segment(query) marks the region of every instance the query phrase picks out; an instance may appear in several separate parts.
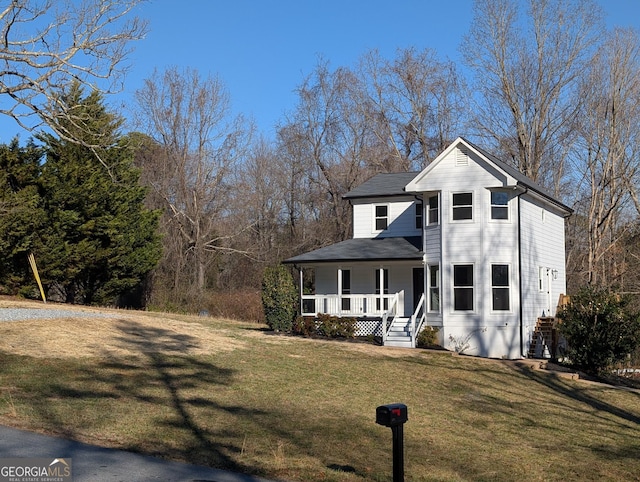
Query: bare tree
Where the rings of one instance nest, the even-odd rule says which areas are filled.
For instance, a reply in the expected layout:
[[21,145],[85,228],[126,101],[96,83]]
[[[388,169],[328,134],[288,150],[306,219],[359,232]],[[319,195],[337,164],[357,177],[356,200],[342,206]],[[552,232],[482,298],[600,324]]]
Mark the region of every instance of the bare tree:
[[326,62],[321,61],[312,75],[306,78],[298,89],[299,102],[286,124],[280,126],[279,135],[280,147],[287,158],[297,158],[296,163],[306,166],[309,183],[307,205],[323,227],[317,232],[325,237],[319,244],[326,244],[348,238],[351,226],[351,220],[348,203],[341,199],[343,195],[364,179],[366,161],[368,157],[367,148],[368,129],[364,120],[358,113],[348,86],[356,80],[351,71],[343,67],[331,73]]
[[186,283],[199,293],[208,285],[207,273],[219,254],[235,250],[230,241],[243,227],[234,226],[230,210],[230,196],[234,179],[233,175],[237,162],[243,156],[250,137],[250,131],[242,117],[231,116],[228,93],[221,81],[213,76],[202,79],[195,70],[179,71],[173,67],[161,74],[156,71],[136,94],[139,110],[137,120],[141,127],[162,149],[162,154],[146,160],[144,167],[147,171],[145,175],[155,192],[164,202],[166,227],[171,257],[176,266],[174,288],[180,288],[185,274],[192,274]]
[[[638,184],[640,180],[640,63],[640,41],[636,32],[629,30],[615,30],[601,46],[589,69],[582,78],[580,96],[583,101],[576,126],[579,141],[573,155],[573,185],[578,196],[576,204],[578,221],[582,228],[577,234],[583,241],[582,263],[576,268],[583,283],[607,286],[615,284],[619,287],[629,261],[625,254],[624,242],[629,238],[627,229],[635,229],[632,221],[640,212],[640,204],[638,196]],[[572,253],[575,258],[579,253]]]
[[378,51],[371,51],[362,57],[359,70],[360,84],[351,84],[356,90],[355,95],[360,98],[358,104],[370,127],[386,152],[369,162],[378,162],[377,170],[390,172],[422,169],[459,135],[464,122],[463,98],[464,84],[453,63],[439,60],[435,52],[429,49],[418,51],[411,49],[398,50],[396,59],[388,60],[381,58]]
[[[125,69],[124,61],[129,51],[131,41],[143,38],[147,24],[131,14],[141,0],[90,0],[81,2],[70,0],[9,0],[0,12],[0,65],[0,113],[10,116],[23,128],[32,130],[46,124],[61,138],[73,142],[86,143],[71,132],[85,125],[85,119],[63,101],[62,94],[72,83],[77,82],[91,90],[96,90],[103,94],[118,90]],[[98,142],[93,147],[104,147]],[[71,131],[65,126],[72,126]]]
[[600,8],[591,0],[528,0],[528,11],[522,12],[523,3],[515,0],[475,0],[475,16],[469,34],[465,37],[462,47],[467,64],[475,70],[475,89],[481,97],[476,109],[476,125],[480,135],[488,139],[508,157],[522,173],[559,193],[564,172],[563,160],[571,145],[573,123],[579,107],[579,99],[576,95],[578,83],[592,56],[602,28]]

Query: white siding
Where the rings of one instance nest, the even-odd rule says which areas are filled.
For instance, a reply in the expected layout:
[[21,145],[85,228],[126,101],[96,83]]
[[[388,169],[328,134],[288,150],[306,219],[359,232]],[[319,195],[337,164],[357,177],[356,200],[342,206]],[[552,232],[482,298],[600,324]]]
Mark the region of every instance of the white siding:
[[[515,189],[509,197],[509,221],[496,221],[491,219],[491,188],[505,188],[511,180],[479,158],[455,149],[440,161],[418,185],[427,192],[440,191],[440,225],[435,236],[427,236],[427,260],[430,264],[433,258],[441,255],[441,271],[442,275],[441,302],[443,318],[442,339],[446,348],[463,351],[468,354],[495,357],[516,358],[520,356],[519,298],[517,220],[517,202]],[[474,268],[474,310],[467,312],[453,310],[453,266],[458,264],[472,264]],[[509,266],[510,286],[510,311],[492,311],[491,264],[505,264]],[[473,192],[473,219],[469,221],[452,221],[452,199],[453,193]],[[439,254],[433,239],[442,238]]]
[[[392,237],[413,236],[417,236],[421,235],[421,231],[415,227],[415,199],[412,197],[397,199],[386,198],[370,199],[365,201],[359,200],[353,202],[353,238],[359,238]],[[381,231],[375,231],[375,205],[388,205],[388,229]]]
[[[566,294],[565,248],[564,239],[564,218],[546,209],[542,204],[528,195],[523,195],[521,200],[522,230],[523,312],[523,320],[525,336],[525,343],[529,344],[538,316],[554,316],[560,294]],[[539,277],[542,273],[542,290],[539,285]]]

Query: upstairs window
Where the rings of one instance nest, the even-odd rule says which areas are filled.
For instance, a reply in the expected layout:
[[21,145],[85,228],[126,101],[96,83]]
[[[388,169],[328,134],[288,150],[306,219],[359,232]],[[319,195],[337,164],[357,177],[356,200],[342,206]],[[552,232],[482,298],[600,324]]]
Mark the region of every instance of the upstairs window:
[[474,299],[473,269],[473,265],[468,264],[466,265],[454,265],[454,310],[459,311],[473,311]]
[[415,228],[421,230],[423,225],[423,206],[422,202],[415,202]]
[[509,265],[496,264],[491,265],[492,295],[492,309],[495,311],[506,311],[510,310],[509,281]]
[[438,196],[436,195],[428,198],[428,225],[437,225],[439,222],[439,213]]
[[378,231],[386,230],[388,226],[388,205],[375,205],[375,230]]
[[498,220],[509,220],[509,210],[508,205],[509,197],[507,192],[497,191],[491,193],[491,219]]
[[454,193],[452,200],[452,219],[455,221],[468,220],[472,220],[473,212],[473,193]]

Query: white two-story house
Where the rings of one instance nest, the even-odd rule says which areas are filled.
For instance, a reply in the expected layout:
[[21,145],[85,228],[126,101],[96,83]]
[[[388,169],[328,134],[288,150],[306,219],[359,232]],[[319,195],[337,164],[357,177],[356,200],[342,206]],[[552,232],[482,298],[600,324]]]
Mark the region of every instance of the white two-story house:
[[[353,207],[353,238],[336,244],[293,257],[285,261],[299,267],[302,315],[324,313],[358,318],[359,335],[372,334],[380,336],[384,344],[414,347],[417,333],[426,326],[437,327],[440,344],[445,348],[472,355],[513,359],[527,356],[538,318],[554,316],[559,296],[566,293],[564,223],[572,210],[516,170],[463,138],[459,138],[421,172],[377,175],[345,195]],[[311,270],[314,282],[311,294],[304,280]]]

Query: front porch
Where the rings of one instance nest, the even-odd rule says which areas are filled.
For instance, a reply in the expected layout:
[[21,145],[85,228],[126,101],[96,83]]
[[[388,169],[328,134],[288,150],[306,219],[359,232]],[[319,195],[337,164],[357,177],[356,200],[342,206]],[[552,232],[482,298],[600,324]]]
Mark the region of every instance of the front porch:
[[316,316],[319,312],[339,317],[351,317],[356,319],[356,336],[380,336],[383,345],[391,346],[415,348],[417,337],[426,320],[423,309],[424,303],[424,295],[420,300],[414,313],[409,316],[405,316],[404,309],[404,290],[393,294],[352,294],[348,295],[324,294],[302,295],[301,300],[301,316]]
[[351,294],[347,295],[329,294],[320,294],[302,295],[301,300],[301,312],[302,316],[312,316],[318,313],[324,313],[341,317],[354,317],[358,318],[363,317],[382,317],[393,305],[395,311],[398,316],[404,316],[404,290],[397,293],[391,294]]

